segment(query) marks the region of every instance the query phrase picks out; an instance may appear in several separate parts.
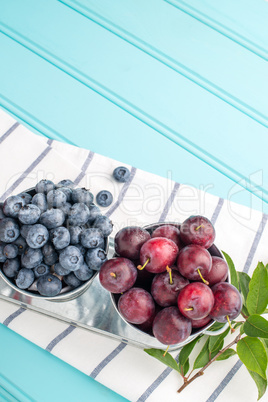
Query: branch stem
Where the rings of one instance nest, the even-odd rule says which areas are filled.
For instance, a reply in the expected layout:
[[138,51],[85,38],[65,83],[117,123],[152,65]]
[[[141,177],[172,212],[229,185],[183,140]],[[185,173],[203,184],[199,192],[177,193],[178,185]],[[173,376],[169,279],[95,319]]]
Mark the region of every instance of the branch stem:
[[197,378],[204,374],[204,372],[220,355],[239,341],[241,337],[240,333],[233,341],[224,348],[217,353],[206,365],[202,368],[190,379],[189,380],[189,376],[186,381],[184,379],[184,384],[179,388],[177,392],[180,393],[185,388],[192,382]]

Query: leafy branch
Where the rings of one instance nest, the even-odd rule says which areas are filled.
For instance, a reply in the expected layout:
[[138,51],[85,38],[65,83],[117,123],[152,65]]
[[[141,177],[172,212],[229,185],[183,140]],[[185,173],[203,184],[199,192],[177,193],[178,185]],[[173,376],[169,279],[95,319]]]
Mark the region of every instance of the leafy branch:
[[[230,332],[230,328],[218,335],[200,335],[191,342],[185,345],[180,351],[178,362],[168,353],[158,349],[145,349],[145,352],[159,360],[179,373],[183,379],[183,383],[177,391],[181,392],[196,379],[203,375],[205,370],[216,361],[225,360],[237,354],[241,361],[246,367],[250,375],[257,385],[259,399],[265,394],[267,387],[268,338],[268,322],[262,315],[268,313],[268,265],[266,266],[260,261],[251,276],[243,272],[237,272],[233,262],[228,254],[223,253],[228,264],[231,278],[231,283],[240,291],[243,301],[243,307],[241,313],[242,319],[231,322],[236,333],[234,339],[226,346],[224,346],[224,339]],[[203,337],[206,341],[194,361],[190,374],[186,376],[190,368],[189,356]],[[217,330],[224,325],[219,323],[214,323],[210,330]],[[236,346],[236,351],[231,347]]]
[[192,375],[191,379],[185,378],[184,383],[178,390],[179,393],[187,386],[193,381],[197,378],[204,374],[204,371],[216,360],[222,355],[229,350],[230,350],[231,347],[238,342],[241,336],[242,335],[238,335],[230,344],[218,352],[214,357],[210,359],[208,363],[193,376]]

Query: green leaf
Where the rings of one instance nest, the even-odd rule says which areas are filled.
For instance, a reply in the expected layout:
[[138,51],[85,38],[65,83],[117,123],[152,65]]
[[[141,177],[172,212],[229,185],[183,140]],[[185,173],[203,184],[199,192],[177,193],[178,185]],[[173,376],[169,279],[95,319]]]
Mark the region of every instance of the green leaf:
[[247,273],[243,272],[237,272],[239,281],[240,289],[241,292],[244,299],[244,302],[246,302],[247,297],[249,290],[249,283],[251,279],[249,275]]
[[227,262],[229,268],[231,279],[231,284],[234,285],[239,291],[239,284],[238,275],[233,262],[230,256],[226,253],[222,251],[223,254]]
[[268,351],[268,339],[261,339],[265,346]]
[[268,302],[268,272],[262,263],[258,263],[258,264],[254,271],[251,279],[249,285],[249,290],[246,302],[248,311],[250,315],[255,314],[262,314],[265,310],[267,306]]
[[237,344],[237,352],[240,359],[245,365],[248,369],[258,374],[263,378],[266,379],[267,357],[265,349],[261,341],[257,338],[252,338],[247,336],[239,340]]
[[217,331],[222,328],[225,324],[226,323],[215,322],[214,323],[209,329],[209,331]]
[[266,352],[267,357],[268,359],[268,339],[263,338],[259,338],[263,344]]
[[242,322],[236,322],[233,326],[234,329],[236,329],[244,323]]
[[187,359],[184,365],[179,364],[179,368],[180,372],[183,376],[185,376],[189,370],[190,366],[189,359]]
[[249,373],[255,382],[257,386],[258,390],[258,400],[265,394],[267,386],[267,380],[263,378],[258,374],[255,372],[248,369],[247,369]]
[[181,350],[179,354],[179,360],[178,360],[180,365],[184,366],[189,356],[197,342],[201,339],[201,336],[199,336],[191,342],[184,346]]
[[177,363],[173,357],[168,353],[164,356],[165,351],[163,350],[151,348],[152,349],[144,349],[145,352],[151,356],[155,358],[168,366],[173,369],[179,372],[180,373],[179,367]]
[[243,304],[241,312],[244,317],[248,317],[250,315],[245,305]]
[[244,324],[244,330],[245,334],[251,337],[257,337],[268,338],[268,321],[260,315],[255,314],[250,316]]
[[218,352],[222,347],[223,345],[223,340],[222,342],[219,346],[219,350],[215,350],[211,353],[210,354],[209,347],[209,338],[208,338],[205,343],[199,354],[196,359],[193,366],[193,369],[201,368],[205,366]]
[[236,355],[236,351],[230,348],[226,350],[216,359],[216,361],[227,360],[228,358],[233,356]]
[[202,368],[209,360],[209,338],[208,338],[203,346],[203,347],[195,360],[193,367],[193,369]]
[[222,342],[225,337],[226,337],[230,330],[229,326],[222,334],[215,336],[210,336],[209,339],[209,349],[210,353],[212,353],[216,350],[218,351],[221,349],[218,349]]

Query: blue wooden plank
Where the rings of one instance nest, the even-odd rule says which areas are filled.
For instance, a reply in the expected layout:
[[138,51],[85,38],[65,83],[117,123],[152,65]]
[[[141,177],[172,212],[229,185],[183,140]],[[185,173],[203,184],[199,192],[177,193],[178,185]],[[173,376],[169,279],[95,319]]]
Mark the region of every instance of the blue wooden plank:
[[[19,119],[51,138],[65,140],[72,139],[76,144],[160,175],[201,188],[205,189],[214,194],[242,203],[251,203],[252,207],[263,210],[264,206],[262,200],[252,196],[237,184],[223,176],[220,181],[217,171],[197,158],[192,159],[192,155],[162,136],[156,138],[157,132],[122,110],[87,88],[51,65],[4,36],[0,37],[0,48],[5,57],[5,63],[0,63],[0,83],[1,89],[0,104]],[[245,188],[247,183],[241,183]]]
[[4,326],[0,323],[0,352],[1,356],[0,363],[0,387],[4,388],[3,395],[10,394],[10,398],[5,401],[13,401],[12,397],[16,400],[22,402],[27,402],[36,401],[40,402],[55,401],[82,401],[97,400],[101,402],[126,402],[127,400],[86,375],[70,366],[51,354],[35,345],[19,335]]
[[[97,3],[93,0],[59,0],[91,20],[96,22],[110,31],[142,50],[212,93],[263,124],[267,125],[267,109],[262,86],[263,82],[267,82],[267,70],[265,60],[260,59],[239,44],[217,30],[212,28],[212,24],[208,25],[202,22],[201,18],[192,18],[196,15],[185,13],[175,0],[176,8],[160,0],[148,0],[145,4],[140,0],[116,0],[112,3],[106,0],[102,0]],[[136,24],[133,15],[138,15],[140,23]],[[263,75],[264,80],[260,79],[259,74]],[[252,78],[252,71],[257,72]]]
[[268,59],[268,45],[267,41],[268,33],[268,26],[267,22],[268,16],[268,3],[262,0],[225,0],[224,2],[220,0],[208,0],[200,2],[199,0],[187,0],[187,2],[182,0],[164,0],[181,10],[187,13],[194,18],[214,29],[266,60]]
[[[193,83],[137,49],[129,46],[126,42],[95,24],[63,7],[60,3],[49,1],[49,9],[46,3],[40,3],[37,11],[32,7],[26,8],[33,3],[29,0],[20,9],[18,1],[16,12],[5,6],[5,19],[11,16],[14,29],[3,23],[5,33],[29,49],[78,81],[94,91],[113,104],[145,124],[188,150],[236,181],[244,180],[244,185],[251,191],[262,190],[267,201],[268,191],[268,180],[265,175],[262,187],[248,177],[262,168],[261,160],[266,157],[264,149],[259,149],[258,142],[265,142],[267,131],[256,122]],[[50,30],[45,29],[49,20],[51,24],[51,10],[56,25],[52,25]],[[260,153],[258,162],[250,157],[251,152]],[[245,141],[245,136],[254,138],[250,143]],[[74,31],[69,31],[70,24],[78,28]],[[35,21],[29,30],[29,21]],[[23,29],[23,34],[19,33],[18,29]],[[24,11],[25,18],[20,18]],[[32,38],[33,32],[36,39]]]

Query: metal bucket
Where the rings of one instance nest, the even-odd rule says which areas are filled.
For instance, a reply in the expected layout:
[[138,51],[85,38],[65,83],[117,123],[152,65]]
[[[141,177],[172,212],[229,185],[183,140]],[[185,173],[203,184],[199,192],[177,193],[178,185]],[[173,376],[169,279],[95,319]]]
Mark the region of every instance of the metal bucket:
[[[69,286],[65,286],[58,295],[52,297],[48,297],[40,295],[37,291],[32,291],[20,289],[8,278],[5,275],[0,268],[0,277],[12,288],[17,292],[25,296],[42,300],[46,300],[56,302],[60,302],[69,301],[76,298],[85,292],[91,285],[93,281],[98,274],[98,271],[95,272],[92,277],[77,288],[73,289]],[[109,247],[109,237],[105,237],[105,251],[108,255]],[[36,189],[32,188],[25,191],[31,195],[35,195],[35,190]],[[86,228],[90,227],[90,225],[83,226]],[[1,263],[0,265],[1,267],[3,263]]]
[[[207,325],[199,329],[193,329],[191,335],[184,341],[178,344],[170,345],[170,350],[176,350],[191,342],[197,337],[202,334],[207,335],[218,335],[225,331],[228,327],[228,323],[224,324],[223,327],[218,330],[214,331],[210,331],[210,329],[215,322],[216,321],[212,320]],[[112,293],[110,293],[111,300],[113,305],[121,319],[128,325],[135,329],[140,335],[141,333],[154,339],[155,346],[153,347],[160,348],[164,348],[167,347],[157,340],[154,336],[147,333],[141,330],[133,324],[130,323],[122,316],[117,307],[117,303],[120,295],[116,295]],[[143,229],[146,229],[150,234],[158,227],[164,225],[170,224],[180,228],[180,224],[173,222],[160,222],[153,224],[144,226]],[[213,244],[208,250],[211,256],[216,256],[221,258],[225,260],[224,256],[218,248]],[[226,281],[229,282],[229,274]]]

